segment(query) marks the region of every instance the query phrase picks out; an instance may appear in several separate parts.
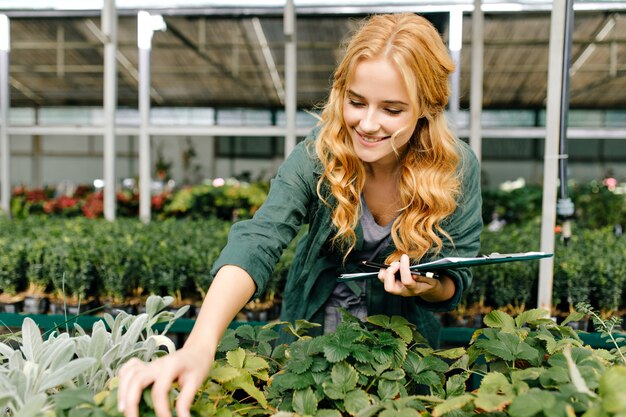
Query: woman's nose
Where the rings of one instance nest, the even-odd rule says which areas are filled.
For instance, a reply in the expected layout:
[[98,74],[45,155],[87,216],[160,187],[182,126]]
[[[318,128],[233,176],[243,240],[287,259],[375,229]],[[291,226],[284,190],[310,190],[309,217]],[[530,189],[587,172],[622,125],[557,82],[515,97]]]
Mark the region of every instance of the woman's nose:
[[364,133],[373,133],[379,130],[380,124],[374,111],[368,109],[363,115],[359,125],[361,129]]

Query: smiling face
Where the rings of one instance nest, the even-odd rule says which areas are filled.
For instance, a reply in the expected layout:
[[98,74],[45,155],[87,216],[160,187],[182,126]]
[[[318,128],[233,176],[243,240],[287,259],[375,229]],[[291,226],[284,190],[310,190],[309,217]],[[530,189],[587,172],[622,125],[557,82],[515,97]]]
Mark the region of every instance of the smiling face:
[[400,73],[388,60],[381,58],[361,60],[357,65],[352,79],[346,90],[343,108],[343,117],[350,135],[354,149],[358,157],[364,162],[373,165],[381,165],[397,164],[398,160],[396,152],[401,153],[411,138],[417,122],[414,110]]

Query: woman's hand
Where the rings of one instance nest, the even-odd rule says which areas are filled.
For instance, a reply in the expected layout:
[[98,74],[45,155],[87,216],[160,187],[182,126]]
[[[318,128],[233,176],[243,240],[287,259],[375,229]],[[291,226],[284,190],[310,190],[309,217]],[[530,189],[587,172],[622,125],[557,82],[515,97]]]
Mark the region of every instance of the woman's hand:
[[[455,294],[455,284],[448,276],[440,276],[440,278],[432,278],[419,275],[415,275],[411,274],[409,257],[404,253],[399,261],[393,262],[388,268],[379,270],[378,278],[383,284],[386,292],[393,294],[407,297],[412,296],[419,296],[426,301],[431,302],[439,302],[448,300]],[[400,279],[395,278],[398,271]]]
[[124,413],[124,417],[138,417],[138,406],[144,389],[152,384],[152,396],[156,417],[172,417],[169,402],[169,392],[173,382],[178,381],[180,392],[176,400],[176,412],[179,417],[186,417],[190,415],[190,408],[198,389],[207,377],[212,361],[212,355],[208,355],[206,351],[194,352],[193,348],[183,348],[149,363],[133,358],[123,365],[119,372],[118,401],[118,410]]

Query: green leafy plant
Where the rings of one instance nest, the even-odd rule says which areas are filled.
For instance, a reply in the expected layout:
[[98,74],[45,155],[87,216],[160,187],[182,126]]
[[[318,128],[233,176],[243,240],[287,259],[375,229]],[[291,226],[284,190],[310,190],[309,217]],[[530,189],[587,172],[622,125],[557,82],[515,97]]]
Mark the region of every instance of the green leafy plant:
[[626,351],[625,338],[620,336],[615,337],[615,332],[621,327],[622,319],[613,315],[607,319],[603,319],[593,308],[589,303],[579,302],[576,307],[577,310],[575,315],[571,316],[570,318],[578,319],[587,316],[591,318],[596,330],[600,333],[603,338],[609,340],[614,346],[610,352],[618,356],[622,364],[626,365],[626,358],[624,354]]

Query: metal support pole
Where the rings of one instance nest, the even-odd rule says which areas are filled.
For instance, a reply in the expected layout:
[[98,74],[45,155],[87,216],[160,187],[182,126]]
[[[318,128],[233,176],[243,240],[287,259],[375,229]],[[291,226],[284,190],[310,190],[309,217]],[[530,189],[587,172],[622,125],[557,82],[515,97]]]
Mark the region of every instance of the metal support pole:
[[[555,1],[553,5],[551,16],[551,25],[549,51],[548,84],[546,118],[546,130],[543,185],[542,218],[541,233],[541,251],[553,254],[555,246],[555,235],[557,184],[559,141],[561,114],[562,76],[562,71],[564,60],[564,36],[566,16],[566,1]],[[539,270],[538,299],[538,307],[550,312],[552,308],[552,294],[554,257],[540,259]]]
[[284,148],[285,159],[294,148],[296,144],[296,119],[297,97],[296,83],[297,77],[297,61],[296,56],[297,52],[296,39],[296,14],[293,0],[287,0],[285,5],[284,16],[285,54],[285,100],[286,130]]
[[557,203],[557,216],[561,220],[562,230],[562,238],[565,245],[567,245],[571,236],[571,219],[574,214],[574,205],[568,194],[568,187],[567,164],[568,159],[567,150],[567,132],[570,94],[570,71],[572,51],[572,45],[574,18],[573,0],[566,0],[566,8],[564,42],[564,60],[562,68],[561,112],[560,116],[559,151],[559,157],[558,161],[559,171],[559,197]]
[[482,130],[481,123],[483,92],[484,51],[484,18],[481,6],[481,0],[474,0],[474,10],[472,16],[472,44],[471,67],[470,115],[470,133],[469,142],[472,149],[480,162],[482,158]]
[[451,121],[458,127],[459,121],[460,99],[460,86],[461,60],[462,38],[463,10],[459,9],[452,9],[449,14],[449,48],[451,57],[456,67],[454,72],[450,76],[450,94],[448,107]]
[[150,59],[152,38],[154,30],[165,30],[165,23],[160,15],[151,16],[148,12],[140,11],[138,14],[138,37],[139,59],[139,112],[140,118],[139,141],[139,191],[140,195],[139,204],[139,216],[141,221],[145,223],[150,222],[151,212],[151,152],[149,126],[150,104]]
[[140,121],[139,138],[139,192],[140,196],[139,207],[139,212],[140,220],[145,223],[149,223],[151,216],[151,174],[150,170],[151,160],[151,155],[150,136],[148,131],[150,107],[150,49],[145,49],[139,48],[139,109]]
[[104,179],[104,217],[110,221],[115,220],[116,214],[116,180],[115,169],[116,149],[115,120],[117,101],[117,18],[115,0],[105,0],[101,18],[102,30],[106,40],[104,47],[104,95],[103,99],[104,121],[103,153]]
[[7,216],[11,216],[11,192],[10,169],[10,145],[8,133],[8,120],[10,100],[9,67],[10,37],[10,23],[7,15],[0,15],[0,159],[0,209],[5,212]]

